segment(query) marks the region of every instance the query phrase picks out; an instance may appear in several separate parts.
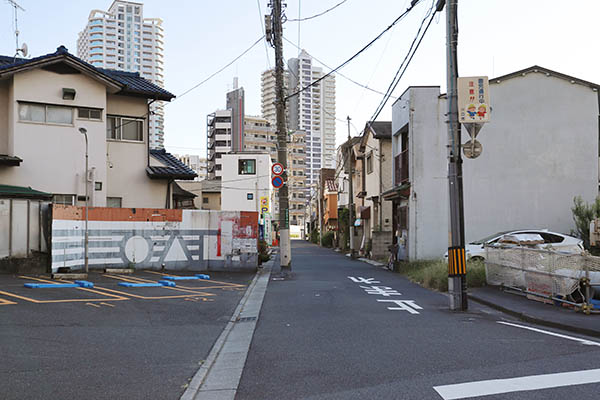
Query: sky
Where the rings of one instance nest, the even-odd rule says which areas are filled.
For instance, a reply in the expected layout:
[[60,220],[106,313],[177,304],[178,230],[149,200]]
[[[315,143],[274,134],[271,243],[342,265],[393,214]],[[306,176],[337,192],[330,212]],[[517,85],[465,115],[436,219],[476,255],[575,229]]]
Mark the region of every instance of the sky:
[[[600,84],[600,54],[595,43],[600,35],[600,0],[458,0],[458,71],[461,76],[485,75],[493,78],[535,65]],[[165,31],[165,88],[176,95],[181,94],[205,79],[240,55],[263,35],[263,15],[271,11],[267,8],[268,0],[174,0],[145,0],[144,18],[162,17]],[[232,87],[233,78],[237,76],[245,90],[247,115],[261,115],[260,77],[263,71],[274,65],[274,50],[263,41],[225,70],[181,98],[177,98],[165,107],[165,147],[172,153],[206,155],[206,115],[225,107],[225,95]],[[391,24],[410,4],[410,0],[346,0],[343,4],[322,16],[301,22],[284,22],[284,60],[298,55],[298,45],[330,68],[336,67],[355,53]],[[16,0],[25,10],[18,13],[19,40],[27,43],[31,57],[52,52],[62,43],[76,56],[77,33],[85,26],[91,9],[108,10],[112,0],[47,1],[43,0]],[[435,0],[422,0],[411,12],[372,46],[340,71],[345,76],[381,92],[386,90],[405,56],[422,20]],[[445,11],[436,16],[393,96],[399,96],[409,86],[436,85],[445,93],[446,79],[446,29]],[[351,135],[357,135],[372,116],[383,96],[356,85],[336,74],[336,140],[340,145],[348,136],[347,115],[352,119]],[[285,14],[288,19],[306,18],[331,8],[342,0],[288,0]],[[15,51],[13,9],[6,0],[0,0],[0,55],[13,55]],[[391,120],[392,98],[379,116],[378,121]]]

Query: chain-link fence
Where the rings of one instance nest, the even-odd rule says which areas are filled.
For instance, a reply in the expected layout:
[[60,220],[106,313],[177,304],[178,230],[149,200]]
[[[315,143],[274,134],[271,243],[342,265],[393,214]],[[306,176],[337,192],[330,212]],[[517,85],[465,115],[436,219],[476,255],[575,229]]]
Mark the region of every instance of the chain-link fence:
[[585,254],[569,254],[553,251],[520,247],[508,248],[486,247],[486,279],[488,284],[517,289],[529,295],[551,302],[561,302],[571,304],[588,312],[594,304],[594,291],[599,293],[595,296],[600,296],[600,258]]

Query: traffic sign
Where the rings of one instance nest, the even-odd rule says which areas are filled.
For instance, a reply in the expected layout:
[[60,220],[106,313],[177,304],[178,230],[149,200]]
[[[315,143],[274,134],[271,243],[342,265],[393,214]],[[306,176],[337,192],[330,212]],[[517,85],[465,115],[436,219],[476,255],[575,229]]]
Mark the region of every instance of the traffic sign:
[[274,163],[272,166],[272,173],[277,176],[281,175],[284,171],[284,168],[282,164],[280,163]]
[[480,156],[482,152],[482,146],[480,142],[474,139],[472,139],[463,145],[463,154],[468,158],[472,159],[476,158]]
[[277,175],[272,178],[272,184],[274,188],[278,189],[282,187],[284,183],[283,179],[281,176]]

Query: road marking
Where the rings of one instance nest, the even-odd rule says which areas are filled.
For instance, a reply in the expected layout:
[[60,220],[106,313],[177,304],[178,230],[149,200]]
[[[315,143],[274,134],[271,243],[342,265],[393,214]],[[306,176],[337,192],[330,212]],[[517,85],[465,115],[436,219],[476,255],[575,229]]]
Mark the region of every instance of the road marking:
[[552,336],[579,342],[585,345],[600,346],[600,343],[584,339],[574,337],[556,333],[553,332],[527,326],[511,323],[503,321],[497,321],[497,323],[505,325],[511,326],[536,332],[546,334]]
[[84,304],[91,306],[98,308],[101,308],[101,306],[93,303],[88,303],[90,302]]
[[407,311],[412,314],[421,314],[417,310],[422,310],[423,308],[416,304],[414,300],[387,300],[377,299],[378,302],[390,302],[395,304],[399,307],[388,307],[387,306],[388,310],[397,311]]
[[596,383],[600,382],[600,369],[594,369],[590,370],[578,371],[540,375],[536,375],[514,378],[488,380],[432,387],[445,400],[459,399],[505,393],[536,390],[585,384]]
[[111,307],[115,307],[115,305],[107,303],[101,302],[99,304]]
[[381,282],[374,279],[376,278],[374,278],[354,277],[348,276],[349,279],[356,283],[363,283],[370,284],[379,283]]
[[4,299],[0,298],[0,305],[11,305],[16,304],[18,303],[14,302]]

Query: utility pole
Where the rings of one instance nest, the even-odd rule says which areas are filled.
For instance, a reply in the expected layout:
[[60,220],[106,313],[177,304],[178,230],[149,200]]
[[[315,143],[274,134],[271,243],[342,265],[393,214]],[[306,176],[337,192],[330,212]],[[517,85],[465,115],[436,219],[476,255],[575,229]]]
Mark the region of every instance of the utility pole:
[[461,131],[458,118],[457,87],[458,72],[457,67],[457,45],[458,35],[457,12],[457,0],[448,0],[446,8],[447,24],[447,85],[448,117],[449,163],[448,171],[449,176],[450,224],[450,236],[448,254],[449,259],[448,282],[450,298],[450,309],[454,311],[466,311],[468,307],[466,288],[466,268],[464,228],[463,182],[461,148]]
[[355,258],[354,239],[354,215],[353,192],[353,185],[352,170],[353,168],[351,160],[352,156],[352,150],[350,130],[350,122],[351,118],[347,115],[348,129],[348,148],[347,161],[348,165],[349,185],[348,196],[349,220],[350,252],[351,258]]
[[275,61],[276,109],[278,152],[278,162],[282,164],[284,169],[281,176],[284,182],[283,186],[279,190],[279,218],[280,240],[280,266],[283,273],[291,271],[291,247],[289,229],[289,208],[288,191],[287,168],[287,131],[285,127],[285,104],[283,74],[284,73],[283,60],[282,37],[282,7],[281,0],[272,0],[270,4],[272,8],[273,38],[275,50]]
[[322,205],[322,198],[323,194],[322,187],[322,177],[320,174],[319,185],[317,191],[318,196],[317,197],[318,202],[319,234],[319,245],[323,247],[322,237],[323,239],[323,231],[322,220],[323,216]]

